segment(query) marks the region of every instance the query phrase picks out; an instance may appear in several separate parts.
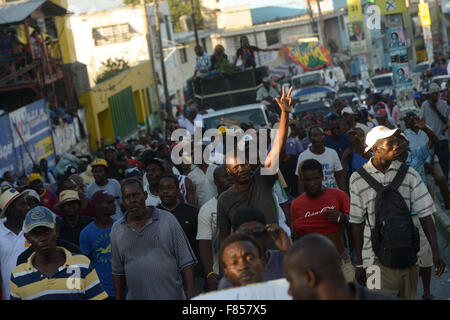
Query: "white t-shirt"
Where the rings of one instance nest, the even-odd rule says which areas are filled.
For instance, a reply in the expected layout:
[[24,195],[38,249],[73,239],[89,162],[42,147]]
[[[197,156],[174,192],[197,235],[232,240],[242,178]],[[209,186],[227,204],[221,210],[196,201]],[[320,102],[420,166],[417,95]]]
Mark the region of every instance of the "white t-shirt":
[[282,229],[286,232],[289,237],[291,236],[291,231],[289,227],[286,222],[286,218],[283,210],[280,205],[285,203],[289,201],[289,199],[286,194],[281,185],[279,180],[277,180],[274,185],[272,190],[273,190],[274,197],[275,195],[277,201],[276,201],[278,212],[278,223]]
[[192,182],[195,190],[197,206],[200,208],[208,201],[217,195],[217,188],[214,182],[214,170],[218,167],[212,164],[207,167],[206,175],[199,167],[195,167],[193,171],[190,172],[187,176]]
[[17,235],[7,228],[5,227],[4,223],[6,220],[6,218],[0,220],[0,268],[2,283],[2,292],[4,300],[10,300],[10,282],[11,274],[13,270],[16,266],[17,259],[20,254],[24,252],[27,248],[26,244],[26,240],[24,236],[24,229]]
[[159,205],[161,202],[159,196],[158,196],[151,194],[149,190],[147,189],[148,196],[146,200],[146,206],[151,206],[155,207]]
[[335,172],[343,170],[340,160],[335,150],[327,147],[325,147],[325,152],[319,155],[312,153],[310,149],[306,150],[300,154],[297,161],[296,174],[298,177],[298,172],[299,166],[301,162],[307,159],[314,159],[322,164],[324,178],[323,185],[330,188],[338,188],[337,183],[334,176]]
[[213,252],[213,269],[214,273],[219,274],[219,261],[218,257],[219,251],[218,232],[217,223],[217,198],[215,197],[205,203],[200,209],[198,216],[198,229],[197,233],[196,240],[211,240],[211,244]]

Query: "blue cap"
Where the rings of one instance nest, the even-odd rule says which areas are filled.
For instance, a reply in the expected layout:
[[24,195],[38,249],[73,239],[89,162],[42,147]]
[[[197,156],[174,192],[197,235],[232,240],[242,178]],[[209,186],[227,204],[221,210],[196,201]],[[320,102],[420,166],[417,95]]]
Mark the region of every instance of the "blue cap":
[[43,226],[51,229],[55,228],[56,219],[56,215],[51,211],[45,207],[39,206],[32,209],[27,213],[24,221],[24,225],[25,233],[28,233],[37,227]]

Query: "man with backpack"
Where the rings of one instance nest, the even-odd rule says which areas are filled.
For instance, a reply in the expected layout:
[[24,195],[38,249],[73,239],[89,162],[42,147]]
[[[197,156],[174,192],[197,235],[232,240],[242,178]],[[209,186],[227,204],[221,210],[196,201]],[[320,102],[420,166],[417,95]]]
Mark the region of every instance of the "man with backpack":
[[355,278],[364,286],[366,282],[366,273],[365,269],[374,264],[379,267],[381,290],[392,295],[407,299],[417,299],[418,272],[417,256],[420,246],[419,233],[412,220],[411,212],[416,212],[425,234],[431,246],[436,275],[440,276],[445,268],[445,262],[441,259],[437,242],[437,237],[432,215],[435,211],[433,201],[425,185],[417,171],[397,160],[400,153],[399,144],[399,129],[391,130],[382,126],[377,126],[370,131],[366,138],[366,153],[371,149],[374,155],[364,166],[353,173],[350,179],[350,194],[351,198],[350,221],[352,228],[352,233],[357,259]]

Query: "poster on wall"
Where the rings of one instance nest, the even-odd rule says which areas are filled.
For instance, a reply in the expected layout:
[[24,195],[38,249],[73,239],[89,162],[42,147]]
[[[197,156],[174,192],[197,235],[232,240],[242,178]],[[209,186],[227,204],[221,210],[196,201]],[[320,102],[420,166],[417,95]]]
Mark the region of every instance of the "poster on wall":
[[406,11],[406,1],[404,0],[375,0],[375,4],[380,7],[381,13],[383,15],[397,14],[402,13]]
[[347,30],[349,38],[351,54],[354,55],[362,54],[367,52],[367,48],[365,35],[364,31],[363,22],[361,21],[357,21],[355,22],[351,22],[347,23]]
[[51,126],[49,120],[45,100],[39,100],[21,108],[9,114],[9,118],[15,152],[17,163],[16,169],[22,172],[31,170],[34,160],[35,164],[43,158],[47,159],[49,167],[55,166],[55,155],[53,146]]
[[412,86],[412,82],[411,75],[408,63],[396,63],[398,64],[393,64],[392,69],[394,82],[394,86],[396,89],[405,88],[409,88]]
[[7,171],[14,171],[16,162],[14,151],[14,147],[12,139],[12,134],[10,126],[9,117],[8,115],[3,115],[5,116],[0,117],[0,128],[2,128],[2,133],[0,136],[0,159],[1,163],[0,170],[0,177]]
[[406,43],[405,34],[403,28],[399,27],[401,28],[389,28],[387,34],[389,47],[390,51],[395,50],[397,50],[401,48],[406,48]]

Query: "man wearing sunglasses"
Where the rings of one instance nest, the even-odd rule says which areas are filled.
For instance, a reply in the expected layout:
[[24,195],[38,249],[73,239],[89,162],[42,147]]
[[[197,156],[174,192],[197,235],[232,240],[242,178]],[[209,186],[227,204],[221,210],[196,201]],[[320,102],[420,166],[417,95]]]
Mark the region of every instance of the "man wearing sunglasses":
[[[244,207],[237,211],[233,219],[233,229],[236,230],[235,234],[240,234],[248,236],[255,240],[262,249],[265,254],[263,260],[265,264],[265,268],[263,277],[264,281],[269,281],[285,277],[282,269],[283,253],[287,251],[291,245],[291,240],[283,229],[277,224],[267,224],[263,213],[254,208],[248,207]],[[232,287],[234,285],[225,277],[219,281],[218,290]],[[272,241],[278,250],[269,250],[268,248],[271,244]]]

